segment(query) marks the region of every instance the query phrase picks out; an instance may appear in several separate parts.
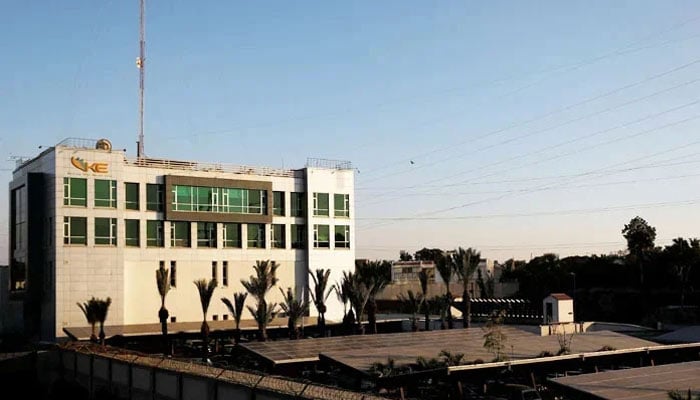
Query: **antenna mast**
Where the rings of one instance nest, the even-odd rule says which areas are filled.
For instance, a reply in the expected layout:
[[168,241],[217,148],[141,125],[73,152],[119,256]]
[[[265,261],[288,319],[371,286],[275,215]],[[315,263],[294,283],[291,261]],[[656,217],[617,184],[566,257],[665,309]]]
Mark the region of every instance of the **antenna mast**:
[[139,69],[139,76],[140,80],[139,85],[139,132],[137,146],[137,157],[140,158],[144,157],[144,92],[145,70],[145,0],[140,0],[140,53],[136,61],[137,68]]

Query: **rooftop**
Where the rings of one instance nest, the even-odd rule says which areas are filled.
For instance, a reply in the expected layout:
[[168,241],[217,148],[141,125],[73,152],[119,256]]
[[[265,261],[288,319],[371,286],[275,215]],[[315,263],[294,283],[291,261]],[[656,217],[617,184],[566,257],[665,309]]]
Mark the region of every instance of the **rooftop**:
[[600,399],[613,399],[622,400],[626,399],[665,400],[669,398],[667,392],[674,390],[678,390],[685,394],[690,389],[695,395],[700,394],[700,361],[618,370],[551,379],[556,383]]

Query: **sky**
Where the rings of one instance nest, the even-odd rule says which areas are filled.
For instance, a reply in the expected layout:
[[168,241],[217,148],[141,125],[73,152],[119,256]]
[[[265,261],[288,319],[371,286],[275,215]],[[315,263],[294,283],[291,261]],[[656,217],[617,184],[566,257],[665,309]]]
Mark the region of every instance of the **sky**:
[[[145,152],[150,157],[291,168],[303,168],[307,157],[350,160],[355,168],[356,255],[360,258],[395,259],[401,249],[476,247],[484,257],[503,261],[511,257],[526,259],[547,252],[566,255],[611,253],[625,249],[622,227],[639,214],[657,229],[657,245],[669,244],[673,237],[700,237],[700,4],[696,1],[486,1],[294,1],[255,2],[152,0],[146,6],[146,75]],[[134,157],[138,126],[138,1],[41,1],[1,0],[0,27],[0,181],[9,184],[15,157],[30,157],[68,137],[107,138]],[[0,191],[0,264],[7,263],[8,205],[7,189]]]

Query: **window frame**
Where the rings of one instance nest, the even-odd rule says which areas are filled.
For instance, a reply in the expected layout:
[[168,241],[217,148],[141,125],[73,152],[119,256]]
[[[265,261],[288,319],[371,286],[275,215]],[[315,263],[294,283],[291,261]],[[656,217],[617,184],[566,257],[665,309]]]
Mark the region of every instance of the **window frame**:
[[[95,246],[117,246],[117,218],[99,217],[94,217],[94,238],[93,238]],[[108,236],[98,236],[98,229],[103,229],[107,228],[108,232]],[[101,225],[106,222],[107,226],[97,226]]]
[[[170,221],[170,227],[171,231],[170,240],[170,248],[190,248],[192,243],[191,232],[191,223],[188,221]],[[182,235],[183,230],[186,234]]]
[[[334,196],[334,217],[339,218],[350,218],[349,201],[349,194],[345,194],[336,193]],[[338,198],[342,204],[342,208],[337,208]]]
[[[63,197],[65,206],[87,207],[88,199],[87,178],[68,177],[64,177],[63,182]],[[73,192],[78,190],[77,183],[81,183],[85,193],[83,198],[79,197],[73,197],[77,194]]]
[[[147,220],[147,226],[146,239],[147,237],[146,243],[147,247],[164,247],[164,233],[165,225],[163,220]],[[156,236],[153,238],[149,237],[150,232],[152,224],[155,226],[155,230]]]
[[292,217],[306,217],[306,192],[290,192],[290,212]]
[[[292,224],[290,230],[290,240],[292,249],[301,249],[303,250],[307,248],[306,241],[307,243],[306,228],[306,224]],[[296,235],[296,240],[294,240]]]
[[[314,249],[321,249],[330,248],[330,225],[324,224],[314,224]],[[327,241],[320,241],[320,236],[324,227],[326,231]]]
[[[326,217],[330,216],[330,202],[329,193],[313,192],[313,215],[315,216]],[[325,208],[319,208],[323,204],[319,204],[325,200]]]
[[[125,247],[140,247],[140,219],[124,219],[125,243]],[[134,238],[129,236],[129,224],[136,222],[136,237]],[[134,241],[135,238],[135,243]]]
[[[334,247],[339,248],[350,249],[350,225],[334,225]],[[342,236],[344,240],[338,242],[339,228],[343,229]]]
[[[125,210],[140,210],[140,184],[137,182],[124,182],[125,200]],[[134,194],[134,186],[135,188],[135,200],[129,200],[130,194]]]
[[[271,224],[271,248],[276,249],[286,249],[286,224]],[[277,234],[278,232],[281,236],[278,241]]]
[[[265,249],[266,247],[265,228],[265,224],[249,223],[247,226],[247,231],[246,235],[247,241],[247,248],[254,248]],[[256,226],[257,237],[251,239],[251,227]],[[261,244],[260,247],[254,244]],[[251,245],[252,242],[254,245]]]
[[[224,248],[242,248],[242,223],[222,223],[222,232],[223,230],[222,238],[223,244],[222,242]],[[237,239],[229,239],[227,231],[227,227],[237,227]],[[228,245],[232,243],[234,245]]]
[[[151,211],[162,212],[164,209],[164,205],[165,201],[164,196],[164,184],[154,183],[146,183],[146,210]],[[152,197],[155,196],[155,199]]]
[[[95,208],[117,208],[117,180],[101,179],[95,179],[93,188],[94,196],[93,203]],[[108,196],[105,198],[98,197],[98,190],[102,191],[106,188],[98,188],[98,183],[101,187],[103,184],[107,184],[107,188]]]
[[[207,222],[197,221],[197,247],[208,248],[217,248],[217,224],[214,222]],[[200,235],[202,232],[208,236],[204,238],[200,237]],[[204,229],[200,229],[201,226]]]
[[278,216],[286,216],[285,191],[273,191],[273,200],[272,198],[273,206],[273,215]]
[[[68,216],[64,216],[64,245],[78,245],[87,246],[87,217]],[[82,229],[84,232],[84,236],[77,236],[74,234],[78,222],[82,222]],[[77,238],[81,240],[77,240]]]

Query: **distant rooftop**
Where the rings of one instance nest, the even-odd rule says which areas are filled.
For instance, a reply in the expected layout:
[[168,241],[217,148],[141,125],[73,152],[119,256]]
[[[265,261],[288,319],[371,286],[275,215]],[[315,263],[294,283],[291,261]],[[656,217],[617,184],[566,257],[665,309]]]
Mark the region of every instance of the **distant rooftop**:
[[[125,157],[126,164],[131,166],[208,172],[222,172],[240,174],[246,174],[266,176],[293,177],[298,170],[267,167],[238,165],[225,163],[215,163],[191,161],[183,161],[164,159],[146,157],[138,158],[131,158]],[[314,168],[344,170],[352,170],[353,168],[351,161],[312,158],[307,158],[305,167],[310,168]],[[93,150],[99,148],[101,143],[104,143],[104,139],[76,138],[66,138],[57,144],[56,147],[65,147],[87,149]]]

